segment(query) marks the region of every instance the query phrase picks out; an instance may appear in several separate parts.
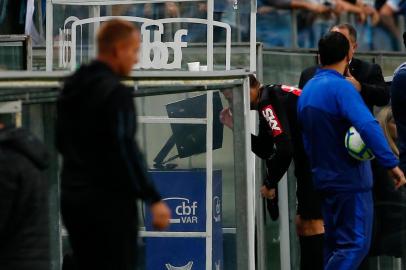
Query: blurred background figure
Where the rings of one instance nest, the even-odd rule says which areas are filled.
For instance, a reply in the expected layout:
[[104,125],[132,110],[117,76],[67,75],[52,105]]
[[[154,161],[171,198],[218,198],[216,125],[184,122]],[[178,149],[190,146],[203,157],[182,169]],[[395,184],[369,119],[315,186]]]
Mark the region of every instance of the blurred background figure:
[[[372,242],[369,257],[364,262],[360,269],[365,270],[373,268],[374,262],[369,260],[373,256],[390,256],[398,258],[404,257],[406,245],[406,223],[404,219],[406,215],[406,206],[404,202],[406,201],[406,187],[396,189],[392,179],[385,168],[381,166],[374,160],[373,170],[374,182],[373,195],[374,193],[374,221]],[[399,150],[396,144],[398,138],[396,125],[393,116],[391,106],[386,106],[377,114],[377,119],[394,154],[399,158]]]
[[133,89],[122,84],[121,78],[129,75],[134,66],[138,61],[138,53],[141,39],[139,31],[131,22],[119,20],[111,20],[101,25],[97,37],[98,57],[88,65],[84,65],[66,80],[57,104],[57,147],[63,158],[61,177],[61,211],[64,223],[68,232],[74,261],[78,270],[98,269],[113,270],[134,270],[137,265],[137,240],[138,220],[136,200],[141,199],[150,206],[154,228],[164,229],[169,225],[170,211],[149,179],[143,155],[139,149],[135,140],[136,126],[136,115],[133,100]]
[[50,262],[49,253],[49,238],[48,195],[48,182],[43,172],[48,168],[49,160],[48,152],[43,144],[32,135],[23,129],[6,126],[1,120],[0,125],[0,270],[40,270],[49,269]]

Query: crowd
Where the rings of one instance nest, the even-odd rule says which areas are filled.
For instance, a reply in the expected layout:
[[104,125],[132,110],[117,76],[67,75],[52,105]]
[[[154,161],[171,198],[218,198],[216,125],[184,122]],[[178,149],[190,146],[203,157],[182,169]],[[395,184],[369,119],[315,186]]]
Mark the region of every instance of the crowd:
[[[258,3],[257,30],[260,34],[260,40],[264,43],[266,47],[291,47],[295,45],[302,48],[316,48],[318,41],[325,31],[340,22],[351,22],[360,34],[360,40],[359,45],[362,50],[378,50],[395,51],[403,49],[399,46],[401,38],[400,29],[404,29],[404,11],[399,1],[382,1],[378,0],[374,3],[370,2],[340,0],[314,1],[315,5],[319,5],[319,9],[298,7],[292,6],[291,9],[302,9],[293,14],[289,11],[282,11],[274,1],[270,0],[260,0]],[[297,44],[292,44],[292,29],[297,27]],[[296,17],[296,25],[293,25],[292,16]]]
[[[374,50],[395,51],[402,50],[401,42],[401,31],[404,27],[403,17],[406,13],[404,1],[395,0],[336,0],[258,0],[257,25],[258,41],[263,42],[265,47],[284,47],[317,48],[317,43],[320,38],[329,28],[338,23],[349,22],[356,28],[359,34],[359,46],[361,50]],[[163,3],[113,6],[111,9],[101,8],[101,15],[127,15],[145,17],[154,19],[176,17],[207,18],[207,6],[204,2],[195,4],[167,2]],[[2,0],[0,6],[3,12],[0,12],[0,33],[5,34],[10,33],[17,34],[25,31],[34,36],[35,44],[43,45],[45,41],[45,1],[42,0],[42,9],[36,7],[30,24],[37,26],[30,30],[25,17],[25,2],[20,0],[16,1]],[[233,41],[249,41],[249,1],[223,0],[214,0],[214,19],[230,24],[233,29]],[[63,6],[57,9],[59,14],[64,12],[65,16],[55,16],[54,21],[55,27],[64,27],[62,19],[71,16],[76,16],[80,18],[88,18],[89,10],[81,7]],[[204,42],[206,32],[203,26],[189,25],[189,34],[188,41],[197,42]],[[215,29],[215,41],[224,41],[224,34]],[[297,28],[297,42],[292,39],[293,28]]]

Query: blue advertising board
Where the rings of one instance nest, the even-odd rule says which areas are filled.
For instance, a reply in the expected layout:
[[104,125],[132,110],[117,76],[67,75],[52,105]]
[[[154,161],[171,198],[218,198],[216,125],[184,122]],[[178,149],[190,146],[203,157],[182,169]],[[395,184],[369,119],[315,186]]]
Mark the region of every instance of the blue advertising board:
[[[202,169],[198,170],[151,171],[149,171],[151,178],[163,198],[171,209],[172,215],[169,228],[166,230],[172,232],[206,232],[206,171]],[[146,249],[146,270],[206,270],[206,239],[193,237],[148,237],[145,239]],[[217,270],[223,269],[223,253],[222,222],[222,178],[221,171],[215,170],[213,173],[213,185],[212,248],[212,269]],[[150,211],[146,211],[145,225],[147,231],[152,231]]]

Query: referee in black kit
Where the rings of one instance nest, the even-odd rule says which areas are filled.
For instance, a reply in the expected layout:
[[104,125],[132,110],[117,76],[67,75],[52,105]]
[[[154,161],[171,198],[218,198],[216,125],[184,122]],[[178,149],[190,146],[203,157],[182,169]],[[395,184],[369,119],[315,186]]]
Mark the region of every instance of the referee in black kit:
[[143,157],[134,139],[136,130],[136,117],[131,88],[124,86],[121,82],[121,77],[129,75],[134,65],[138,60],[138,53],[140,45],[140,33],[132,23],[119,20],[111,20],[102,25],[97,37],[98,53],[97,60],[83,66],[66,80],[57,104],[57,146],[63,158],[61,178],[62,187],[61,202],[62,217],[68,232],[73,252],[73,260],[77,269],[84,270],[96,269],[101,270],[136,270],[137,220],[136,199],[142,199],[150,204],[154,224],[157,229],[164,229],[169,225],[170,211],[148,179]]

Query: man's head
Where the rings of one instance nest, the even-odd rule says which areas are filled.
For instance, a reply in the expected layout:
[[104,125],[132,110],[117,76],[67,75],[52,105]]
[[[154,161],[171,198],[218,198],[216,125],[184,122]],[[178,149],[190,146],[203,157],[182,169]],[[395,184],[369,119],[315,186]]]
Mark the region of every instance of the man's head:
[[259,99],[261,84],[254,75],[249,75],[250,87],[250,101],[251,107],[255,107],[257,104],[259,100]]
[[140,34],[138,29],[131,23],[126,21],[114,19],[103,23],[97,35],[98,55],[98,59],[108,63],[117,74],[124,76],[129,75],[133,67],[138,61],[138,57],[140,45]]
[[329,32],[323,37],[319,40],[318,46],[320,62],[323,67],[328,66],[339,66],[340,72],[344,72],[345,66],[346,68],[350,60],[349,53],[349,49],[350,45],[348,39],[342,34],[338,32]]
[[354,27],[350,24],[344,23],[345,24],[340,24],[335,26],[331,28],[331,31],[338,32],[344,35],[348,40],[350,44],[350,58],[351,60],[358,46],[357,41],[357,33]]

